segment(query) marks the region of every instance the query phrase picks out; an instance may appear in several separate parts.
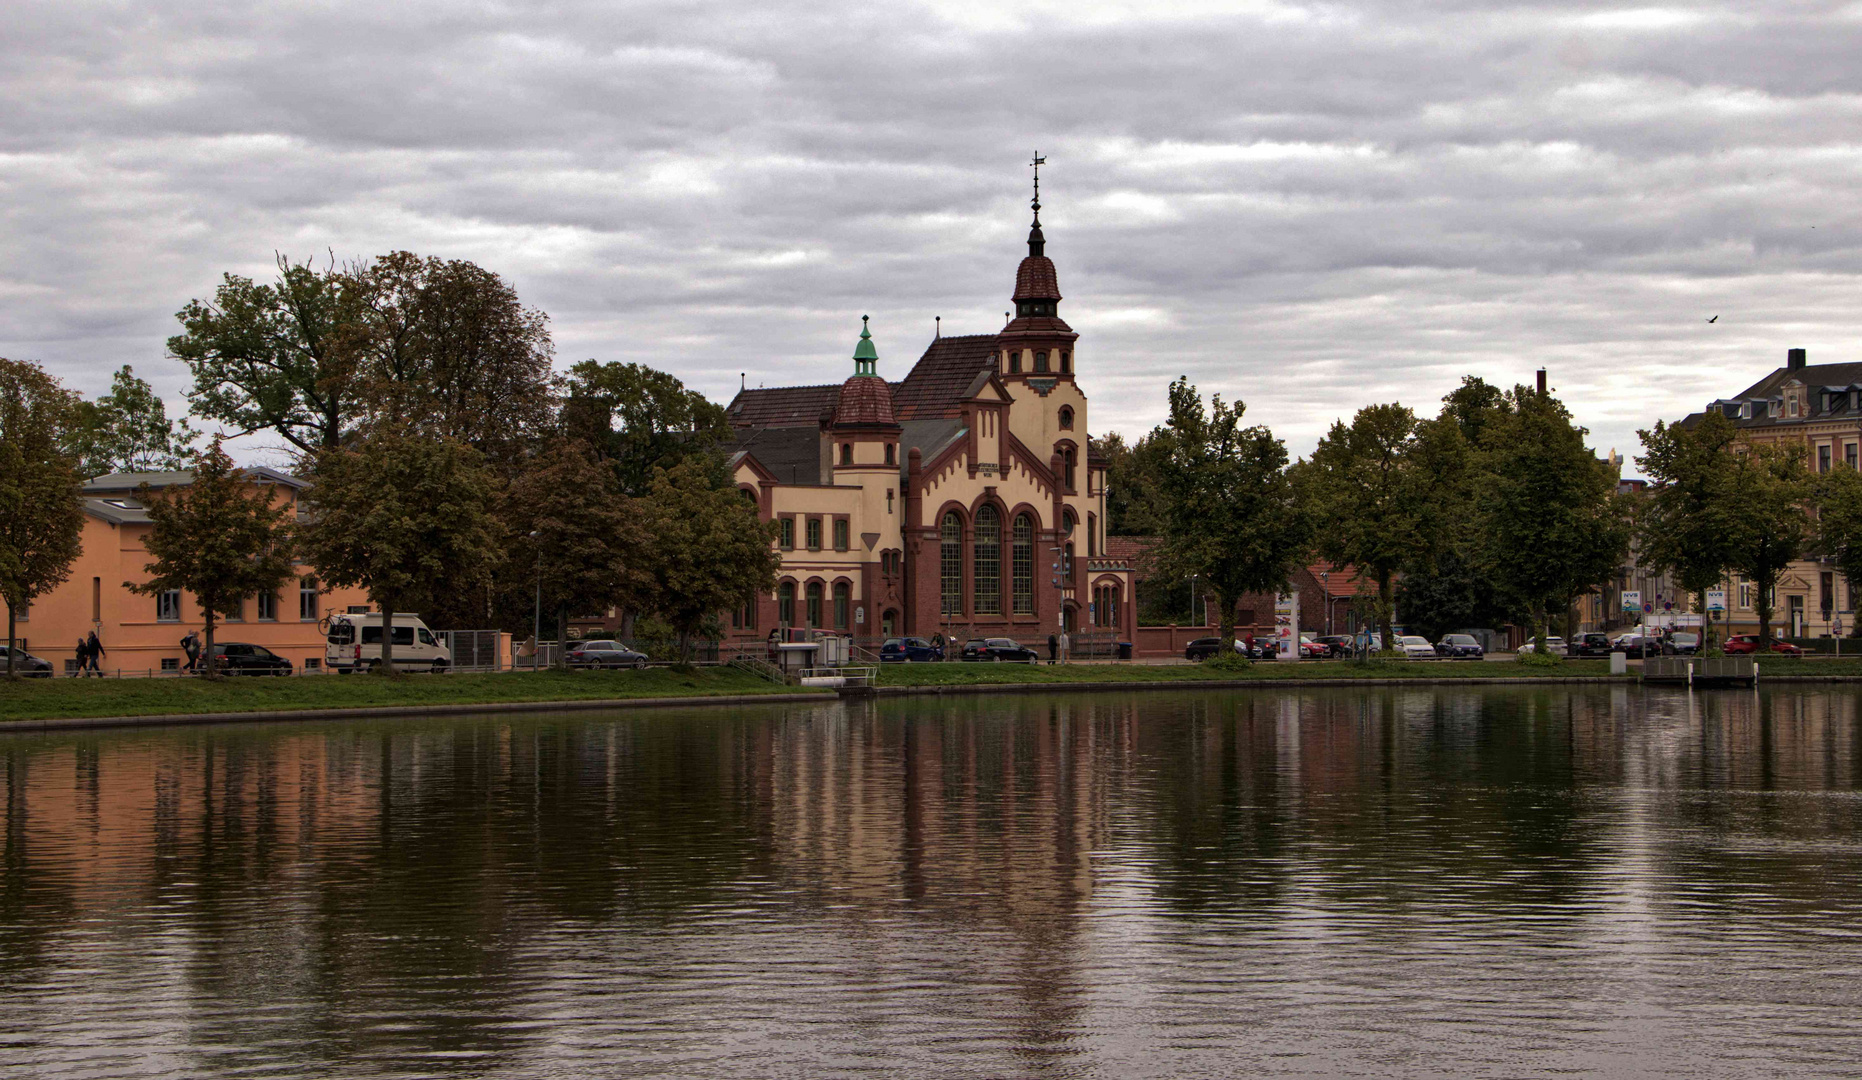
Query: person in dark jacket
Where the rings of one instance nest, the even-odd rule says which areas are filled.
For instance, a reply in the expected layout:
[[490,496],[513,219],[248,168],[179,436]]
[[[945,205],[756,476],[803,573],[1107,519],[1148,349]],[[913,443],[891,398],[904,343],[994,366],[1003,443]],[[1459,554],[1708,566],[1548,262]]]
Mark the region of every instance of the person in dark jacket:
[[80,637],[77,642],[74,654],[76,662],[76,666],[72,673],[73,677],[83,677],[86,673],[89,660],[89,652],[88,643],[85,638]]
[[96,677],[102,677],[100,665],[100,658],[106,653],[94,629],[88,636],[86,643],[87,651],[89,656],[90,670]]
[[1053,665],[1056,661],[1058,653],[1059,640],[1056,634],[1050,633],[1048,640],[1049,664]]

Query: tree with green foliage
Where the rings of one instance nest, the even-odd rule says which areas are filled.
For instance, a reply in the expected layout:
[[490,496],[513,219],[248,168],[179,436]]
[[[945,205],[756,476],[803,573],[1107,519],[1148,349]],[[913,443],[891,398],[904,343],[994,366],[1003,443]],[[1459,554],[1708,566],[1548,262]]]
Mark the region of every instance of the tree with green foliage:
[[1521,385],[1509,396],[1506,409],[1493,409],[1484,419],[1480,457],[1484,474],[1478,490],[1479,527],[1484,550],[1481,563],[1509,608],[1531,620],[1536,651],[1543,656],[1547,618],[1617,575],[1627,550],[1631,527],[1616,491],[1616,472],[1584,444],[1585,429],[1574,425],[1565,406],[1547,393]]
[[562,408],[563,428],[570,437],[588,443],[613,468],[625,494],[643,496],[654,482],[657,470],[670,469],[690,459],[717,464],[717,451],[733,437],[725,410],[697,392],[686,389],[676,377],[640,364],[587,360],[572,367]]
[[1163,513],[1160,506],[1156,479],[1159,460],[1163,457],[1163,445],[1149,433],[1128,447],[1121,435],[1115,432],[1094,440],[1095,446],[1107,461],[1106,480],[1106,535],[1151,536],[1162,532]]
[[212,301],[193,300],[177,314],[184,332],[167,340],[169,355],[189,365],[195,381],[189,395],[194,414],[228,428],[230,435],[272,431],[305,456],[339,446],[365,410],[367,397],[359,361],[364,334],[362,284],[348,271],[332,264],[320,271],[308,263],[293,263],[282,255],[277,258],[278,276],[270,285],[232,274],[225,275]]
[[499,560],[499,533],[493,511],[498,492],[496,477],[479,452],[455,439],[433,437],[391,429],[368,431],[351,446],[326,450],[316,456],[305,500],[312,514],[301,530],[301,549],[326,585],[363,588],[383,616],[382,674],[394,675],[392,629],[398,603],[448,590],[463,592],[485,580]]
[[92,478],[114,473],[184,470],[193,457],[191,445],[200,435],[184,417],[170,421],[164,403],[148,382],[135,376],[129,364],[114,373],[111,392],[91,401],[80,401],[69,449],[79,460],[83,475]]
[[642,503],[645,538],[644,565],[651,577],[647,605],[679,635],[682,652],[689,660],[691,640],[713,626],[719,614],[774,586],[781,559],[775,548],[775,524],[759,521],[756,505],[745,499],[734,486],[715,483],[715,469],[696,459],[657,472]]
[[1467,546],[1452,542],[1437,552],[1429,559],[1405,570],[1395,590],[1396,604],[1408,631],[1437,641],[1444,634],[1472,627],[1495,626],[1508,620],[1508,613],[1494,591],[1489,575],[1467,555]]
[[8,650],[4,674],[15,677],[13,651],[18,613],[68,578],[71,566],[80,553],[84,518],[80,474],[67,449],[79,399],[36,365],[0,358],[0,598],[6,603]]
[[1368,406],[1358,411],[1349,425],[1336,421],[1308,460],[1293,468],[1297,488],[1315,523],[1317,553],[1339,566],[1352,565],[1376,587],[1374,611],[1383,642],[1394,642],[1395,580],[1398,571],[1421,564],[1443,547],[1465,471],[1466,448],[1456,424],[1419,423],[1411,410],[1395,403]]
[[279,503],[275,485],[255,484],[227,456],[217,437],[195,457],[192,482],[158,489],[143,483],[137,490],[152,525],[143,542],[152,561],[145,565],[149,580],[124,586],[137,594],[155,596],[174,589],[193,593],[203,613],[205,676],[217,678],[214,645],[218,618],[239,616],[247,596],[274,592],[294,576],[292,527],[287,506]]
[[[1640,504],[1635,533],[1641,560],[1647,566],[1674,574],[1681,587],[1696,597],[1696,611],[1706,614],[1706,591],[1717,586],[1735,559],[1732,525],[1741,497],[1734,486],[1740,469],[1737,457],[1738,429],[1722,413],[1711,409],[1693,426],[1657,422],[1654,428],[1638,432],[1646,451],[1637,461],[1653,483]],[[1712,648],[1711,622],[1702,649]]]
[[[1818,508],[1816,546],[1819,553],[1829,558],[1848,583],[1852,599],[1857,583],[1862,582],[1862,473],[1845,464],[1840,464],[1818,478],[1815,493]],[[1862,622],[1851,627],[1851,633],[1862,632]]]
[[1169,387],[1170,419],[1153,434],[1165,451],[1157,474],[1164,516],[1157,562],[1169,578],[1180,580],[1195,576],[1217,597],[1223,660],[1233,655],[1237,604],[1246,593],[1281,593],[1309,550],[1310,529],[1288,473],[1286,446],[1264,426],[1242,427],[1245,404],[1228,405],[1216,394],[1206,409],[1196,388],[1182,377]]
[[1769,650],[1777,583],[1792,562],[1803,554],[1811,534],[1807,513],[1815,492],[1801,446],[1788,444],[1753,444],[1733,454],[1733,473],[1726,525],[1732,556],[1729,567],[1753,583],[1759,626],[1759,651]]
[[[565,627],[571,613],[600,612],[612,607],[637,609],[651,582],[643,552],[645,539],[640,504],[623,494],[613,470],[598,462],[587,445],[571,440],[558,440],[529,462],[508,488],[501,513],[506,534],[512,538],[511,564],[537,570],[533,579],[544,600],[555,609],[558,628]],[[566,663],[564,653],[558,652],[557,665]]]

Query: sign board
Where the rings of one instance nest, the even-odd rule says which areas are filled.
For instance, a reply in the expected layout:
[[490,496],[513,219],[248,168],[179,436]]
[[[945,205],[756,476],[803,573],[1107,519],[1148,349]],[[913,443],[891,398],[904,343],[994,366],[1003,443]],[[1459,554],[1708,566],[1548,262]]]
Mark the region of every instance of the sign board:
[[1621,603],[1623,611],[1640,611],[1642,607],[1642,599],[1640,590],[1624,590],[1621,595]]
[[1299,657],[1298,610],[1298,594],[1296,590],[1290,593],[1282,594],[1276,599],[1275,620],[1275,641],[1279,659],[1296,661]]
[[858,625],[863,625],[865,621],[864,612],[864,605],[855,607],[855,623]]
[[1726,611],[1726,592],[1722,589],[1708,589],[1706,593],[1706,610],[1710,613],[1722,613]]

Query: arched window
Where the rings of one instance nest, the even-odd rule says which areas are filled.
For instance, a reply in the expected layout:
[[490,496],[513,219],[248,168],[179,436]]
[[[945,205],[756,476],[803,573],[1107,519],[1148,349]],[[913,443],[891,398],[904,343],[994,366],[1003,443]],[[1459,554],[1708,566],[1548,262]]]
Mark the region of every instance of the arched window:
[[1044,350],[1037,350],[1034,354],[1034,371],[1038,373],[1046,373],[1049,369],[1048,353]]
[[885,447],[885,464],[889,466],[896,464],[895,458],[896,450],[895,444],[887,443]]
[[1092,620],[1093,624],[1102,627],[1116,627],[1118,623],[1118,608],[1120,591],[1116,585],[1102,585],[1093,588],[1093,603]]
[[1009,350],[1007,354],[1007,370],[1011,373],[1019,373],[1021,370],[1021,350]]
[[759,502],[757,492],[748,488],[739,488],[740,494],[750,503],[754,506]]
[[1076,453],[1073,447],[1068,447],[1063,450],[1064,486],[1067,491],[1072,492],[1076,487]]
[[961,519],[954,510],[945,514],[940,527],[940,562],[941,614],[947,617],[962,616],[962,580]]
[[1015,517],[1012,533],[1011,562],[1011,585],[1013,613],[1017,615],[1034,615],[1033,586],[1033,559],[1034,525],[1030,515],[1023,513]]
[[1095,514],[1089,513],[1087,517],[1087,542],[1089,559],[1097,554],[1096,540],[1097,536],[1097,519]]
[[834,584],[833,593],[833,606],[834,628],[838,630],[847,630],[850,624],[851,586],[849,582],[841,581]]
[[1074,412],[1069,406],[1063,406],[1059,411],[1059,425],[1062,430],[1072,430],[1074,426]]
[[1001,570],[1001,525],[999,512],[992,505],[985,505],[976,512],[973,537],[974,613],[980,615],[1002,615]]
[[1073,569],[1072,565],[1075,548],[1073,535],[1078,521],[1071,509],[1063,511],[1062,524],[1065,541],[1063,549],[1062,568],[1062,576],[1071,576]]
[[793,581],[784,581],[778,587],[778,621],[779,625],[786,628],[794,625],[796,589]]
[[808,583],[806,587],[806,608],[807,626],[812,627],[822,627],[824,589],[822,583],[817,581]]
[[1061,373],[1071,373],[1071,363],[1070,352],[1062,350],[1059,355],[1059,369]]
[[841,464],[844,466],[849,466],[853,464],[853,448],[851,443],[843,443],[841,446]]

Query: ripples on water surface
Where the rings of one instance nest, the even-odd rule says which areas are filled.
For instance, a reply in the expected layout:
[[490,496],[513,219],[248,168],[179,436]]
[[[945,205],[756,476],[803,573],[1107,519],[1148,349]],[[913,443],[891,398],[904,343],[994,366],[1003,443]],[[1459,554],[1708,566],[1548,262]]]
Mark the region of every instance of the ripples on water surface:
[[597,716],[163,731],[0,739],[0,1066],[6,1077],[1189,1076],[1855,1075],[1862,1072],[1862,764],[1857,695],[1846,691],[1678,694],[1600,687],[1089,695]]

